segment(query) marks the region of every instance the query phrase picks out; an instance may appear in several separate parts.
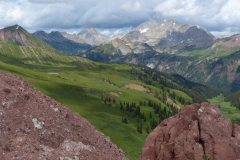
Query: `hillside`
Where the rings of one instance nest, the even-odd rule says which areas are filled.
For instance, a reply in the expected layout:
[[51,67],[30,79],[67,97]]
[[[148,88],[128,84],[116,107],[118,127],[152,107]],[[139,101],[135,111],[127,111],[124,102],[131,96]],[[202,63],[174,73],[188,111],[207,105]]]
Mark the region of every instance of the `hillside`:
[[[190,24],[184,24],[171,20],[161,21],[149,20],[133,28],[122,36],[99,44],[97,46],[90,48],[84,52],[78,53],[78,55],[94,61],[118,63],[126,63],[144,66],[163,72],[174,74],[178,74],[192,81],[203,84],[229,92],[236,92],[240,90],[239,79],[240,79],[238,69],[240,64],[238,53],[240,49],[240,39],[239,34],[222,38],[216,38],[205,29],[199,26]],[[96,30],[92,29],[87,29],[82,31],[82,35],[89,35],[89,37],[97,37],[98,34]],[[69,35],[65,34],[65,38],[71,39],[74,35]],[[81,43],[80,39],[77,43]],[[58,49],[63,51],[63,49]]]
[[210,33],[204,29],[199,26],[195,25],[187,24],[182,24],[177,22],[173,20],[166,20],[161,22],[154,20],[150,20],[141,24],[133,29],[123,37],[123,40],[125,40],[129,42],[135,42],[146,43],[154,48],[158,51],[171,51],[177,50],[175,51],[188,50],[206,48],[212,45],[214,38],[214,36]]
[[[100,61],[110,61],[113,59],[118,58],[124,55],[133,54],[140,54],[148,52],[165,52],[173,54],[177,54],[183,51],[189,51],[197,49],[204,49],[210,47],[214,43],[215,37],[209,32],[205,29],[199,26],[190,24],[184,24],[171,20],[160,21],[154,20],[151,20],[144,22],[133,28],[121,34],[110,37],[99,32],[93,28],[85,28],[80,33],[74,34],[63,32],[58,32],[61,38],[56,41],[61,40],[63,35],[66,40],[77,43],[83,47],[85,45],[90,45],[95,47],[85,50],[81,50],[85,52],[78,55],[86,57],[93,60]],[[69,54],[69,50],[65,50],[72,45],[68,44],[65,44],[65,49],[63,46],[59,46],[62,42],[58,44],[45,40],[48,44],[64,53]],[[79,53],[79,50],[73,49],[72,48],[71,53],[75,55]],[[42,39],[46,39],[42,35],[34,34]],[[47,36],[53,36],[51,33]],[[76,44],[71,47],[75,48]],[[105,51],[102,53],[99,51]]]
[[10,42],[22,45],[32,45],[37,46],[36,38],[35,41],[33,40],[31,36],[25,29],[18,25],[14,25],[14,26],[7,27],[0,30],[0,41],[3,41]]
[[191,57],[182,56],[160,55],[155,54],[151,55],[136,55],[125,59],[124,61],[130,63],[133,61],[136,64],[146,65],[161,71],[171,73],[176,73],[181,75],[190,80],[200,83],[206,84],[211,86],[217,88],[230,91],[239,91],[239,86],[238,82],[240,77],[239,76],[239,72],[238,70],[240,63],[239,51],[231,53],[225,56],[217,57],[210,57],[200,58],[189,56]]
[[27,82],[15,75],[5,74],[0,74],[0,95],[1,107],[0,111],[1,117],[0,121],[1,125],[0,142],[0,156],[1,160],[20,159],[92,159],[127,160],[127,158],[120,149],[118,149],[116,145],[112,144],[110,140],[99,132],[88,122],[77,114],[72,112],[67,108],[49,97],[45,96],[30,85]]
[[[190,90],[183,91],[178,83],[171,85],[173,81],[162,75],[163,82],[153,81],[150,83],[146,83],[141,80],[141,68],[125,65],[105,65],[101,64],[89,65],[84,65],[64,67],[58,66],[44,67],[24,65],[20,66],[5,63],[1,61],[0,64],[0,70],[15,73],[21,75],[39,89],[46,94],[69,107],[74,111],[79,113],[88,120],[100,131],[104,133],[111,138],[111,140],[124,150],[130,159],[135,159],[139,156],[140,150],[146,136],[157,124],[161,120],[175,113],[177,108],[181,108],[182,106],[193,102],[194,97],[198,97],[197,90],[195,93]],[[170,84],[166,86],[165,81]],[[192,97],[188,95],[196,94]]]
[[81,58],[66,56],[65,56],[42,41],[29,33],[24,29],[20,26],[16,25],[14,26],[9,27],[2,29],[0,29],[0,55],[4,61],[11,61],[13,62],[27,64],[52,65],[61,63],[63,65],[68,64],[79,63],[83,63],[88,61]]
[[[162,120],[174,114],[185,105],[194,102],[201,101],[205,101],[210,97],[216,95],[216,92],[210,88],[196,83],[192,83],[181,77],[168,75],[160,72],[152,71],[146,68],[122,64],[107,64],[91,62],[79,57],[70,57],[60,54],[50,47],[41,41],[37,40],[45,48],[21,45],[15,43],[2,41],[1,52],[0,70],[4,72],[16,73],[24,78],[39,90],[78,113],[85,118],[99,130],[107,136],[125,152],[129,159],[133,160],[138,159],[142,145],[148,133]],[[27,48],[31,49],[32,53],[37,52],[39,57],[40,61],[31,54],[24,54],[20,49]],[[42,58],[46,56],[51,57],[51,61]],[[30,57],[32,63],[28,62]]]
[[106,35],[102,34],[95,29],[93,28],[86,28],[84,29],[80,32],[76,34],[62,33],[62,35],[68,39],[69,39],[75,42],[80,43],[87,44],[93,46],[97,46],[105,43],[108,42],[110,37],[109,37]]
[[86,51],[91,48],[91,45],[90,45],[83,43],[78,43],[68,39],[63,36],[61,32],[56,31],[49,33],[47,33],[43,31],[38,31],[34,33],[33,34],[33,35],[42,40],[53,47],[54,48],[60,51],[61,51],[66,54],[74,55],[79,54]]
[[[209,86],[227,91],[231,91],[235,92],[239,90],[239,68],[240,63],[239,50],[240,43],[238,46],[235,41],[233,46],[229,44],[237,37],[233,38],[231,37],[217,40],[211,47],[204,49],[188,51],[184,51],[178,54],[170,54],[166,52],[160,52],[162,53],[152,51],[139,54],[130,54],[111,59],[110,58],[110,62],[116,62],[127,63],[144,66],[164,72],[175,74],[179,74],[188,79],[195,82],[204,84]],[[228,47],[224,47],[224,45],[228,45]]]

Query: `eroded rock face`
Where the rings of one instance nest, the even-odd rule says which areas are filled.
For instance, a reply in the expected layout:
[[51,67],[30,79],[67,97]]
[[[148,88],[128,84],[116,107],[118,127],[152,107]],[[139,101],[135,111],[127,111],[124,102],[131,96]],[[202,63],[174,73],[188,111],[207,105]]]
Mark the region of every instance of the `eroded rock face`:
[[181,112],[174,116],[164,121],[149,135],[145,144],[142,151],[141,159],[144,160],[208,160],[236,160],[240,159],[240,126],[234,124],[229,120],[224,119],[220,114],[219,110],[216,106],[205,103],[201,104],[195,104],[185,107]]
[[64,106],[50,98],[42,94],[20,78],[18,76],[6,74],[0,74],[0,160],[48,160],[46,159],[54,160],[125,160],[127,159],[123,152],[110,142],[104,135],[99,132],[88,122],[77,114],[72,112]]

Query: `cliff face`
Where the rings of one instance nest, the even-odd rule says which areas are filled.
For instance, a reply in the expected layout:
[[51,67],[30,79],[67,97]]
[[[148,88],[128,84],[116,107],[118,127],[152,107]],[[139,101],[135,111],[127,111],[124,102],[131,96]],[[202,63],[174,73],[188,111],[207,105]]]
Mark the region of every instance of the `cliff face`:
[[175,116],[165,120],[149,135],[145,144],[142,151],[141,159],[144,160],[207,160],[236,160],[240,158],[240,126],[231,123],[231,121],[225,119],[220,115],[220,111],[216,106],[205,103],[201,104],[195,104],[188,106]]
[[46,96],[41,93],[17,76],[6,74],[0,74],[0,159],[3,160],[19,159],[32,160],[32,159],[39,160],[53,159],[66,160],[94,160],[98,159],[121,160],[127,159],[123,152],[110,142],[104,135],[99,132],[89,123],[84,119],[49,97]]

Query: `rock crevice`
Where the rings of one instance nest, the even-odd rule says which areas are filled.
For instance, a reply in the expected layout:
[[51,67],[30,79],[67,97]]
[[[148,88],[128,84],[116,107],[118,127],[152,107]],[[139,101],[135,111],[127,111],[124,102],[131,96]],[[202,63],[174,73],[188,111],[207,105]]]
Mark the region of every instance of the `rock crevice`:
[[203,155],[206,156],[206,152],[205,143],[202,138],[201,133],[201,125],[199,119],[197,119],[198,129],[199,134],[199,138],[197,139],[199,139],[198,143],[202,146],[203,151]]

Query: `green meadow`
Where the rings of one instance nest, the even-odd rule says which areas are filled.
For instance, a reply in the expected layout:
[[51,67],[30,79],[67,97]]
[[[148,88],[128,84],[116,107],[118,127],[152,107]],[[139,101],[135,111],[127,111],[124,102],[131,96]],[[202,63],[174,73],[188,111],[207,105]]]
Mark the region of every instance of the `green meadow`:
[[[155,103],[159,103],[165,105],[161,100],[154,95],[154,93],[159,93],[160,97],[163,91],[159,87],[147,84],[141,81],[130,73],[133,67],[129,65],[111,64],[103,64],[88,62],[84,60],[81,65],[61,65],[63,64],[46,65],[24,64],[16,60],[10,59],[5,57],[1,57],[0,66],[0,70],[3,72],[9,72],[17,74],[21,76],[35,87],[47,95],[64,104],[87,119],[91,123],[100,131],[104,133],[107,136],[125,152],[131,160],[138,159],[147,134],[145,129],[149,122],[148,121],[143,124],[143,132],[138,134],[136,127],[136,118],[129,116],[127,124],[122,123],[122,113],[119,107],[119,102],[133,102],[137,104],[141,101],[151,101]],[[137,90],[131,89],[124,87],[128,84],[136,84],[151,89],[151,93],[142,92]],[[116,101],[114,104],[106,105],[102,99],[103,95],[108,95]],[[174,92],[178,95],[181,95],[189,101],[192,99],[185,93],[181,91],[169,88],[170,92]],[[147,116],[150,112],[154,113],[153,107],[145,106],[140,106],[143,113]],[[175,104],[180,104],[177,100]],[[157,118],[157,115],[152,115]],[[112,96],[111,93],[115,93]]]
[[234,122],[240,124],[240,109],[238,109],[234,106],[231,103],[231,102],[226,101],[224,96],[221,93],[220,95],[215,97],[211,99],[209,99],[209,101],[210,103],[218,105],[224,117],[230,119]]
[[[19,45],[7,42],[0,42],[0,72],[14,73],[22,77],[43,93],[51,97],[70,108],[73,111],[78,113],[85,118],[100,131],[110,138],[112,142],[121,148],[131,160],[139,159],[140,153],[143,145],[148,134],[159,122],[175,113],[176,108],[181,109],[184,105],[189,104],[197,100],[206,100],[206,94],[211,92],[208,87],[187,81],[183,78],[169,75],[135,66],[123,64],[111,64],[95,63],[83,58],[71,56],[65,56],[58,52],[41,41],[22,31],[13,31],[19,34],[25,34],[31,41],[29,46]],[[230,111],[231,107],[225,107],[229,117],[234,119],[234,111]],[[213,103],[220,103],[221,99],[216,97],[210,100]],[[119,104],[124,104],[121,108]]]

